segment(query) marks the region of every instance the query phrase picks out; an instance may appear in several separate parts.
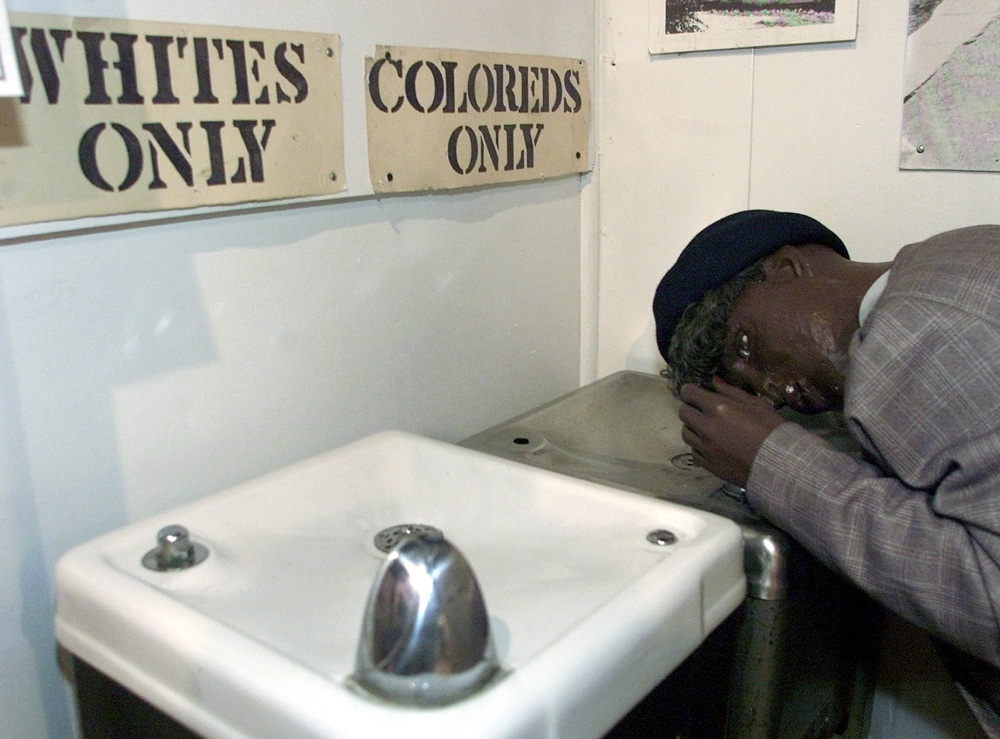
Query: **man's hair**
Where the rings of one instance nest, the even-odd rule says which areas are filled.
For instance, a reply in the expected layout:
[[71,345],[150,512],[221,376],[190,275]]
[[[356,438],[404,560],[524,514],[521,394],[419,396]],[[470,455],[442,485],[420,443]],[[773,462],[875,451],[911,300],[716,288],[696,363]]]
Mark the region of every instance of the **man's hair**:
[[711,388],[713,378],[717,375],[722,358],[727,331],[727,323],[736,302],[748,286],[763,279],[765,255],[716,289],[708,290],[701,299],[686,307],[671,337],[667,359],[668,366],[666,375],[672,384],[673,392],[678,395],[682,385],[692,383]]

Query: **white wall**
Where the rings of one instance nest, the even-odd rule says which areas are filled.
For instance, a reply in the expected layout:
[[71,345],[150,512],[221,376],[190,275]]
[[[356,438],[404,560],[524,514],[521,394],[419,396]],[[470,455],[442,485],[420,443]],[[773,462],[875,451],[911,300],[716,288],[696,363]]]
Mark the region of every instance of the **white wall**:
[[907,0],[860,0],[857,42],[650,57],[646,44],[646,4],[625,0],[601,0],[599,81],[602,91],[600,106],[600,301],[598,374],[603,376],[624,366],[631,352],[648,353],[648,341],[639,341],[648,327],[652,294],[661,276],[693,234],[716,218],[746,207],[797,210],[814,215],[838,233],[858,260],[889,260],[901,246],[953,227],[1000,220],[1000,175],[989,173],[907,172],[897,169],[908,5]]
[[[630,0],[600,0],[599,88],[599,290],[597,374],[602,376],[627,366],[654,372],[663,366],[653,339],[650,305],[657,282],[692,235],[715,219],[745,207],[803,211],[820,219],[843,238],[855,259],[867,261],[888,261],[901,246],[953,227],[1000,220],[1000,174],[899,171],[898,166],[908,2],[904,0],[860,0],[857,42],[650,57],[647,48],[647,6]],[[889,659],[873,717],[872,737],[919,739],[969,735],[936,719],[945,712],[933,701],[955,700],[954,688],[938,675],[916,675]]]
[[[711,220],[743,207],[768,207],[808,211],[839,232],[858,259],[887,259],[903,244],[953,226],[996,220],[1000,178],[989,174],[899,172],[897,162],[907,1],[861,0],[856,43],[651,57],[646,48],[647,6],[634,0],[437,0],[330,2],[247,0],[7,0],[10,10],[335,32],[342,35],[348,193],[336,201],[175,215],[158,222],[126,217],[0,230],[0,552],[0,739],[68,737],[70,715],[53,657],[50,569],[65,548],[119,524],[382,428],[397,427],[453,441],[623,366],[656,370],[648,307],[657,281],[692,235]],[[363,58],[379,43],[579,56],[592,60],[599,151],[598,186],[583,178],[448,195],[369,199],[364,133]]]
[[69,547],[121,524],[384,428],[401,428],[449,441],[462,438],[577,387],[581,370],[580,340],[583,183],[579,177],[456,194],[358,199],[369,191],[364,128],[363,59],[379,43],[583,57],[593,62],[594,30],[592,0],[545,0],[526,7],[517,0],[435,0],[332,2],[249,0],[134,0],[7,0],[11,10],[341,33],[348,197],[329,201],[149,217],[95,219],[86,222],[0,229],[0,649],[0,739],[68,739],[72,717],[56,667],[50,573],[57,558]]

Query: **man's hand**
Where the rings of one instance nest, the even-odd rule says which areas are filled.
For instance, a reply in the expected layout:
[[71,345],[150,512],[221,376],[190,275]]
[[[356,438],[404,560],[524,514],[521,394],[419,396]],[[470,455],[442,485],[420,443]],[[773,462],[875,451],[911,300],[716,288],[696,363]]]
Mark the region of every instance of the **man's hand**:
[[678,412],[683,425],[682,438],[692,449],[696,461],[718,477],[741,486],[745,486],[754,457],[767,436],[786,420],[764,399],[750,394],[717,378],[714,382],[715,392],[693,384],[684,385],[681,389],[680,397],[684,404]]

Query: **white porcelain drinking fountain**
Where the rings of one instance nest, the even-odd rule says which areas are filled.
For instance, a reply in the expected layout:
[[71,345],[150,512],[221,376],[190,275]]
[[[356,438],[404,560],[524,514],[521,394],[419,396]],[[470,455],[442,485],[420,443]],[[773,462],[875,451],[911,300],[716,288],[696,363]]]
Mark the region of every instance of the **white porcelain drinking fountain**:
[[57,639],[76,658],[203,739],[368,739],[379,736],[597,739],[692,652],[744,600],[743,539],[737,525],[723,517],[409,434],[386,431],[113,532],[68,552],[56,566]]

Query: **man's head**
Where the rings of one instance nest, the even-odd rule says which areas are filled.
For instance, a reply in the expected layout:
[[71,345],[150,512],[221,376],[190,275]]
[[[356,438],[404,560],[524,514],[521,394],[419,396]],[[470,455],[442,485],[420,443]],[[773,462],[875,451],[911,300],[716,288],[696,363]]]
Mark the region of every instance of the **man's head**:
[[659,349],[670,366],[675,391],[688,382],[709,386],[715,375],[803,412],[817,412],[837,405],[842,397],[842,376],[846,367],[843,290],[825,277],[833,263],[849,258],[845,245],[832,231],[806,215],[762,210],[743,211],[717,221],[695,236],[661,281],[653,303]]

